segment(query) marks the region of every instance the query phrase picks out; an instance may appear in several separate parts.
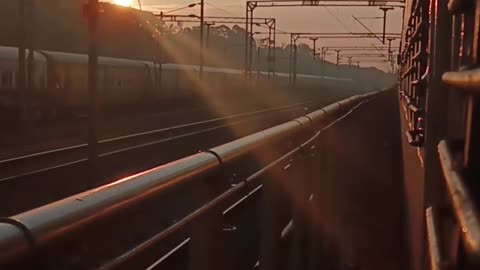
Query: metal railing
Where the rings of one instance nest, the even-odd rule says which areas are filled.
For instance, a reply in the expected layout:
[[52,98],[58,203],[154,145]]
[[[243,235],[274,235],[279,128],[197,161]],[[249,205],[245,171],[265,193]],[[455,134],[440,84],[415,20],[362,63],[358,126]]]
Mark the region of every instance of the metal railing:
[[[430,269],[434,270],[447,269],[478,269],[480,265],[480,219],[478,210],[478,163],[480,151],[478,141],[480,132],[479,123],[479,100],[480,72],[478,68],[479,56],[478,40],[479,36],[478,26],[480,22],[480,5],[476,2],[460,0],[448,0],[448,8],[445,2],[417,0],[412,11],[407,32],[407,44],[403,54],[405,74],[401,87],[405,112],[413,130],[409,139],[410,144],[425,149],[426,164],[421,186],[424,191],[421,197],[425,207],[426,260]],[[411,32],[416,37],[417,29],[413,30],[421,13],[426,11],[429,4],[431,9],[421,23],[430,22],[431,27],[424,29],[423,35],[430,44],[428,52],[421,50],[418,59],[424,59],[429,66],[414,86],[409,85],[408,76],[411,76],[411,55],[420,47],[411,44]],[[419,97],[425,102],[425,96],[412,95],[412,87],[418,88],[420,84],[428,94],[429,109],[426,121],[431,123],[425,129],[429,136],[425,139],[430,142],[425,146],[415,140],[418,117],[424,117],[424,103],[414,103]],[[430,151],[429,145],[435,146],[434,151]],[[429,83],[427,90],[426,86],[427,75]],[[413,107],[404,103],[413,103]]]
[[[159,207],[151,200],[172,191],[193,185],[192,193],[187,192],[194,206],[182,218],[142,241],[130,246],[119,255],[107,259],[103,258],[88,268],[103,269],[123,269],[133,265],[138,269],[138,260],[152,248],[186,229],[188,238],[180,240],[180,244],[167,253],[167,257],[188,243],[190,269],[224,269],[222,259],[224,254],[222,232],[225,216],[261,190],[263,207],[259,262],[263,269],[279,269],[281,239],[293,231],[294,242],[304,241],[308,227],[300,212],[310,208],[314,196],[310,170],[317,166],[313,161],[322,145],[324,132],[349,115],[354,109],[379,94],[376,92],[346,99],[294,120],[217,147],[115,182],[12,217],[2,219],[0,223],[0,265],[16,268],[43,267],[65,258],[60,255],[65,247],[81,243],[81,239],[103,224],[108,224],[123,214],[127,220],[135,212],[144,210],[146,203],[151,207]],[[296,181],[292,187],[295,197],[292,217],[283,217],[278,190],[283,175],[293,175]],[[238,162],[252,156],[259,160],[260,166],[230,185],[228,179],[240,171]],[[303,263],[300,249],[291,249],[293,265],[300,267]],[[68,263],[73,264],[79,258],[67,258]],[[225,204],[234,201],[233,205],[225,210]],[[156,261],[149,269],[162,262],[162,258]],[[106,226],[113,231],[118,224]],[[73,257],[82,256],[74,253]]]
[[428,25],[429,19],[427,1],[417,0],[413,4],[406,31],[404,48],[402,52],[401,79],[400,88],[402,97],[401,102],[405,113],[405,117],[409,123],[409,130],[406,134],[408,141],[412,146],[421,147],[424,142],[424,132],[421,125],[425,115],[424,111],[425,107],[426,93],[425,75],[428,71],[427,67],[428,63],[428,54],[427,50],[428,42]]

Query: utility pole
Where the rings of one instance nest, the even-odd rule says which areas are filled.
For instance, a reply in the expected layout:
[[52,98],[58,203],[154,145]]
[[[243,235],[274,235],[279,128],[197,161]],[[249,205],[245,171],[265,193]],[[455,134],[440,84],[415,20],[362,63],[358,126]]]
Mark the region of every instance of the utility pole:
[[210,40],[210,27],[216,24],[213,22],[205,22],[205,26],[207,27],[206,42],[206,46],[207,50],[209,48]]
[[348,62],[350,69],[352,66],[352,56],[346,57],[348,58]]
[[200,4],[201,8],[200,15],[200,73],[199,75],[200,79],[203,79],[204,59],[204,23],[205,25],[204,18],[204,9],[205,3],[204,5],[204,0],[201,0]]
[[313,59],[315,62],[316,58],[316,43],[319,38],[317,37],[312,37],[309,39],[313,41]]
[[261,48],[259,45],[257,48],[257,79],[261,78],[260,77],[260,60]]
[[383,20],[383,32],[382,43],[385,44],[386,34],[387,15],[387,13],[388,11],[393,9],[393,7],[380,7],[380,11],[381,9],[384,13]]
[[160,35],[157,41],[158,43],[159,54],[158,55],[158,75],[157,86],[161,86],[162,85],[163,77],[163,71],[162,73],[163,67],[163,58],[164,58],[163,54],[163,50],[162,46],[164,39],[164,29],[163,12],[161,12],[160,15],[160,26],[159,35]]
[[298,50],[296,42],[296,40],[295,40],[293,49],[294,51],[293,71],[293,84],[294,88],[296,86],[297,76],[297,64]]
[[387,39],[389,43],[388,46],[388,60],[391,61],[392,59],[392,55],[391,44],[394,39],[395,41],[395,38],[390,38],[392,37],[388,38]]
[[341,50],[337,49],[338,50],[334,50],[337,54],[336,61],[336,65],[339,66],[340,58],[340,54]]
[[[89,67],[88,71],[89,103],[89,118],[88,141],[88,156],[91,166],[95,166],[97,160],[97,145],[98,141],[97,132],[97,98],[97,73],[98,63],[97,40],[98,31],[97,27],[98,19],[98,8],[99,0],[89,0],[88,5],[88,19],[89,41]],[[95,171],[95,167],[91,167],[93,168]]]

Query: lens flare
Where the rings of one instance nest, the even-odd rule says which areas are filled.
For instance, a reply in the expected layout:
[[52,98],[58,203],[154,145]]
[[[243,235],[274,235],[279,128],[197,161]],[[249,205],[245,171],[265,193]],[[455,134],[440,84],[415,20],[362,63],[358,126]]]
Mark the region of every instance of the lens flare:
[[132,5],[133,0],[114,0],[114,2],[113,0],[114,4],[127,7]]

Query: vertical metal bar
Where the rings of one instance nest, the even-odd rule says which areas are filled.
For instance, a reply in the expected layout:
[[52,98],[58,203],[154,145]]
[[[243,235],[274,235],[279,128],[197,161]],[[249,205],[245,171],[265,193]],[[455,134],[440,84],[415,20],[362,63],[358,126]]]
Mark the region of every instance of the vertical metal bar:
[[[471,171],[473,178],[479,177],[480,173],[479,169],[477,168],[480,160],[480,154],[478,153],[480,148],[480,140],[478,139],[480,135],[480,119],[479,115],[480,109],[480,99],[475,96],[469,96],[467,103],[467,125],[465,143],[465,164]],[[471,45],[472,65],[478,65],[480,50],[479,52],[480,18],[480,3],[475,0],[475,9],[473,25],[473,31],[468,33],[474,34],[471,40],[472,44]]]
[[[221,205],[212,208],[208,213],[207,213],[195,221],[192,225],[190,246],[189,247],[190,256],[189,267],[190,270],[220,270],[225,269],[223,231],[223,218]],[[223,187],[222,172],[220,171],[208,176],[194,184],[193,202],[197,205],[203,205],[221,193]]]
[[312,38],[313,44],[313,59],[315,62],[316,58],[316,43],[318,39],[319,38]]
[[261,217],[262,221],[261,228],[262,232],[260,254],[260,264],[262,270],[275,270],[282,269],[281,250],[281,238],[282,228],[281,215],[282,209],[280,209],[281,197],[283,190],[281,189],[282,183],[281,183],[283,175],[282,169],[276,166],[270,170],[276,170],[276,173],[272,172],[267,173],[264,177],[264,189],[262,193],[262,215]]
[[386,9],[382,9],[384,12],[383,25],[382,42],[384,44],[385,44],[386,32],[387,15],[387,11],[389,10]]
[[296,87],[297,79],[297,62],[298,52],[296,40],[294,40],[294,44],[293,51],[294,49],[293,64],[293,87]]
[[292,68],[293,60],[293,34],[290,35],[291,39],[290,42],[289,59],[289,84],[291,87],[293,80],[293,66]]
[[268,73],[269,79],[271,74],[272,68],[272,27],[273,26],[269,25],[269,29],[268,44],[268,59],[267,57],[268,65],[267,63],[268,69]]
[[309,201],[308,200],[310,190],[307,178],[309,174],[307,170],[309,169],[306,163],[308,162],[307,157],[308,153],[308,149],[303,149],[293,167],[293,179],[287,179],[290,185],[290,189],[293,193],[291,201],[293,205],[293,242],[290,248],[290,256],[289,269],[306,269],[309,255],[307,251],[307,218],[306,213],[310,213]]
[[159,85],[156,86],[160,88],[157,89],[160,90],[163,85],[163,63],[164,59],[163,49],[162,45],[165,39],[164,38],[164,29],[163,12],[161,12],[160,15],[160,22],[161,20],[160,29],[160,37],[157,42],[158,42],[159,56],[158,67],[158,71]]
[[257,47],[257,79],[261,78],[260,77],[260,61],[261,47],[259,47],[261,46]]
[[249,35],[250,37],[249,30],[249,9],[250,1],[247,1],[246,6],[246,11],[245,30],[245,55],[244,57],[245,73],[248,79],[248,54],[249,50],[248,46],[249,42]]
[[[308,166],[306,169],[306,176],[309,178],[312,196],[310,202],[311,206],[309,207],[310,219],[308,223],[308,249],[309,247],[308,256],[308,266],[304,269],[313,270],[323,269],[321,255],[322,251],[321,230],[320,222],[321,218],[320,215],[321,211],[320,204],[321,206],[320,194],[322,191],[321,181],[326,180],[323,176],[326,170],[325,165],[326,154],[325,150],[327,145],[326,138],[323,133],[317,138],[313,152],[314,156],[310,157],[307,161]],[[321,126],[315,126],[314,129],[317,130]],[[316,178],[313,178],[314,174]]]
[[254,34],[253,30],[254,22],[254,7],[252,7],[250,17],[250,32],[249,49],[249,71],[252,71],[253,65],[253,54],[254,46],[253,48]]
[[204,0],[201,0],[200,4],[201,8],[200,15],[200,71],[199,76],[201,81],[203,79],[204,59],[204,14]]
[[206,41],[206,46],[207,50],[209,48],[210,38],[210,27],[211,25],[207,23],[207,25],[205,26],[207,26]]
[[98,140],[97,133],[97,111],[98,107],[97,102],[98,102],[97,91],[98,60],[97,43],[97,31],[98,9],[99,0],[89,0],[88,4],[89,22],[88,26],[89,30],[89,68],[88,72],[89,102],[89,112],[88,145],[89,145],[88,156],[90,162],[92,166],[95,166],[97,159],[97,144]]
[[272,63],[273,67],[273,77],[275,77],[276,67],[276,19],[274,19],[273,34],[273,59]]

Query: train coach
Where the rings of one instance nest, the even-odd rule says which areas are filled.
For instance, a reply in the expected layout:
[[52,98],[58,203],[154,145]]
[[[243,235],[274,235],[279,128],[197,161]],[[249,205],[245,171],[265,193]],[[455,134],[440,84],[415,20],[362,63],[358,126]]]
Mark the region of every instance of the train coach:
[[[198,81],[199,67],[194,65],[168,64],[159,65],[155,62],[104,57],[99,57],[98,74],[98,99],[101,110],[125,110],[125,108],[147,108],[160,104],[173,104],[177,101],[184,100],[195,100],[199,97],[232,98],[239,98],[247,87],[244,70],[204,67],[202,86]],[[32,52],[27,52],[28,66],[27,76],[33,76],[29,82],[28,91],[26,95],[29,112],[37,118],[54,118],[67,115],[80,115],[85,113],[88,103],[88,55],[36,50]],[[18,69],[18,48],[12,47],[0,47],[0,110],[4,113],[18,113],[20,93],[17,89]],[[298,88],[305,86],[312,88],[330,87],[345,88],[351,88],[354,84],[351,79],[305,75],[298,74],[297,79]],[[264,95],[274,94],[273,90],[278,91],[287,91],[291,82],[288,74],[282,73],[277,73],[272,77],[262,71],[256,81],[269,80],[270,90],[262,89]]]

